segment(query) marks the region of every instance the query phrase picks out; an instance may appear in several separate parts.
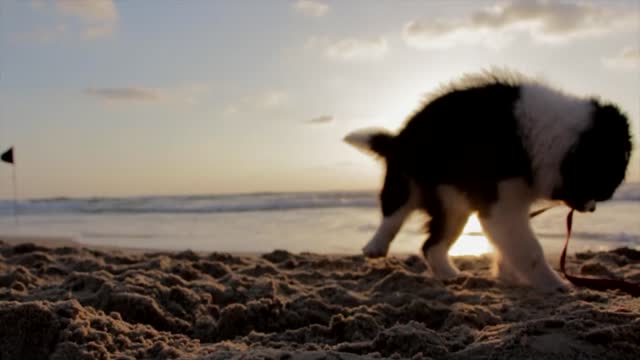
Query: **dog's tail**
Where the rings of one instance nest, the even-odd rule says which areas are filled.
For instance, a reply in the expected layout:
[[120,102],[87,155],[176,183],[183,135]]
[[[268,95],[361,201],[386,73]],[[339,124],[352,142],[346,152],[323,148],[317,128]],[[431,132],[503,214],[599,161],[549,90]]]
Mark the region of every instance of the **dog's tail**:
[[369,153],[373,153],[384,158],[388,157],[391,152],[394,136],[384,129],[372,128],[368,128],[355,131],[347,135],[344,139],[344,141],[359,149]]

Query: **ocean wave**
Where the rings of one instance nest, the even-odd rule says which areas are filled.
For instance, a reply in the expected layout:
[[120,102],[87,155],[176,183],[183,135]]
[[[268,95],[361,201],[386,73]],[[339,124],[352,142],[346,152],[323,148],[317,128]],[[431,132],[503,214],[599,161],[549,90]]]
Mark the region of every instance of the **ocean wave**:
[[[273,193],[264,193],[225,195],[150,196],[114,198],[72,198],[62,197],[19,201],[18,206],[18,213],[24,215],[71,214],[152,214],[156,213],[179,214],[233,213],[242,212],[277,211],[330,208],[370,208],[377,207],[378,203],[376,192],[368,191],[354,192]],[[613,201],[640,201],[640,183],[630,183],[621,187],[613,197]],[[13,200],[0,200],[0,216],[9,216],[13,214]]]
[[[231,195],[150,196],[146,197],[112,198],[92,198],[78,199],[60,198],[23,201],[18,204],[18,212],[23,215],[68,214],[137,214],[160,213],[175,214],[188,213],[221,213],[294,210],[309,209],[355,207],[362,208],[368,208],[377,206],[377,200],[374,192],[333,192],[331,193],[270,193]],[[0,201],[0,215],[11,215],[13,211],[13,201]]]

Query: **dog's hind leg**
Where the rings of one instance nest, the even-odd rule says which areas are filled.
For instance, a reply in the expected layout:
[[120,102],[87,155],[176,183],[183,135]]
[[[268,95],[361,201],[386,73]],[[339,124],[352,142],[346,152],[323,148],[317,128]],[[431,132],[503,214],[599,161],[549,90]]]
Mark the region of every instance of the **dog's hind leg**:
[[461,193],[452,186],[444,185],[437,188],[436,198],[428,203],[427,209],[431,217],[428,227],[429,232],[429,236],[423,245],[422,250],[434,276],[440,279],[444,279],[456,277],[460,272],[450,261],[448,254],[450,248],[462,232],[467,220],[471,213],[471,209],[467,200],[462,193]]
[[567,286],[548,264],[544,256],[542,248],[531,229],[529,221],[530,197],[527,185],[521,180],[514,179],[500,183],[498,189],[498,201],[491,206],[488,212],[480,215],[480,221],[489,238],[495,246],[500,258],[510,271],[514,271],[516,278],[521,279],[531,286],[541,290],[565,289]]
[[367,243],[363,249],[364,255],[371,258],[383,257],[387,255],[390,244],[399,231],[404,222],[416,207],[417,189],[411,187],[410,180],[392,166],[388,166],[383,187],[380,196],[380,200],[383,218],[381,223],[372,239]]

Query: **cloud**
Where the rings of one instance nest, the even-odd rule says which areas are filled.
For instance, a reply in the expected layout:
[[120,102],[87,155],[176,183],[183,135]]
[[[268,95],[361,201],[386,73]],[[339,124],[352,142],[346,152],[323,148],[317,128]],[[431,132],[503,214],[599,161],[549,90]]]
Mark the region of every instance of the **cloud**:
[[160,93],[157,89],[138,87],[125,87],[123,88],[89,88],[85,90],[85,94],[109,100],[120,101],[159,101],[162,97]]
[[388,45],[386,40],[382,37],[375,38],[347,38],[328,44],[325,49],[327,56],[332,59],[346,61],[352,61],[373,60],[383,58],[388,51]]
[[84,90],[85,94],[94,97],[116,102],[172,102],[193,105],[198,103],[198,98],[202,95],[208,92],[209,88],[205,85],[201,84],[188,84],[186,85],[180,85],[169,88],[158,88],[131,86],[127,87],[99,88],[88,88]]
[[56,8],[60,14],[74,17],[82,22],[82,34],[85,39],[94,39],[112,36],[118,20],[118,15],[116,7],[112,0],[88,0],[84,1],[74,0],[56,0]]
[[288,100],[288,94],[283,91],[269,91],[259,95],[256,100],[256,104],[260,107],[265,108],[275,108],[280,107],[285,104]]
[[40,28],[30,31],[12,34],[12,39],[20,42],[27,42],[44,43],[48,43],[59,37],[63,36],[67,31],[67,27],[63,24],[59,24],[55,26],[50,28]]
[[634,47],[630,46],[624,48],[616,54],[610,57],[603,59],[604,64],[609,67],[612,68],[627,70],[635,70],[640,69],[640,47],[636,46]]
[[29,5],[33,11],[48,16],[55,25],[47,27],[43,26],[27,32],[14,34],[13,38],[19,41],[28,42],[49,42],[63,37],[69,34],[79,33],[84,40],[92,40],[111,37],[114,33],[118,23],[118,14],[116,6],[113,0],[56,0],[52,2],[46,2],[42,0],[32,0]]
[[112,0],[57,0],[56,5],[60,12],[76,16],[90,22],[108,22],[117,20],[117,12],[114,4]]
[[299,0],[292,4],[292,6],[295,10],[300,12],[307,16],[320,17],[325,15],[329,10],[329,6],[322,2],[315,0]]
[[114,25],[97,25],[95,26],[90,26],[85,28],[82,33],[85,39],[94,39],[112,37],[114,30]]
[[640,15],[636,9],[609,7],[583,2],[565,2],[545,0],[534,1],[513,1],[475,11],[464,17],[424,21],[415,20],[406,24],[403,31],[403,37],[408,45],[417,48],[432,48],[449,47],[466,43],[473,43],[479,40],[486,46],[496,37],[503,40],[515,32],[522,32],[527,34],[534,40],[547,43],[562,42],[578,37],[593,36],[619,30],[631,29],[638,26],[637,16]]
[[281,108],[285,106],[290,102],[290,98],[287,92],[279,90],[270,90],[257,94],[238,99],[238,100],[226,106],[223,112],[226,115],[231,115],[243,112],[249,111],[272,110]]
[[209,93],[210,87],[205,84],[192,83],[190,84],[179,85],[169,92],[172,97],[177,100],[191,105],[199,104],[201,97]]
[[323,115],[311,119],[304,122],[307,124],[316,125],[332,123],[334,121],[334,117],[329,115]]
[[453,23],[435,20],[437,21],[426,23],[428,22],[412,21],[405,25],[403,32],[403,36],[406,44],[411,47],[418,49],[444,49],[460,45],[478,45],[493,48],[502,48],[512,41],[513,33],[508,33],[493,31],[486,29],[474,29],[463,26],[457,26]]

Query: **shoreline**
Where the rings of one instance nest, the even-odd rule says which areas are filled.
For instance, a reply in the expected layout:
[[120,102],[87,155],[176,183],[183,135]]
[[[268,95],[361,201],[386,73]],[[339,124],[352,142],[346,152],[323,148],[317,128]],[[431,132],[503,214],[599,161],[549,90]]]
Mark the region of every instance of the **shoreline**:
[[[125,253],[135,254],[156,253],[169,253],[173,254],[185,251],[191,251],[197,254],[204,255],[211,253],[218,252],[226,253],[235,256],[247,256],[258,257],[276,250],[260,252],[238,251],[209,251],[193,250],[189,248],[179,249],[164,249],[149,247],[133,247],[110,245],[100,245],[84,243],[73,238],[74,237],[56,236],[20,235],[4,235],[0,233],[0,240],[11,245],[16,245],[30,243],[49,248],[62,247],[66,246],[68,247],[83,248],[107,251],[119,251]],[[335,257],[342,256],[357,256],[362,254],[359,252],[347,253],[349,252],[339,253],[341,252],[320,253],[309,251],[304,251],[299,254],[312,254]],[[411,252],[390,252],[388,257],[395,257],[404,258],[412,256],[421,256],[420,252],[417,248],[415,253]],[[483,257],[492,256],[493,251],[474,255],[470,254],[466,255],[451,255],[452,258],[477,257]],[[548,261],[557,260],[560,255],[560,251],[553,251],[549,252],[545,251],[545,256]]]

